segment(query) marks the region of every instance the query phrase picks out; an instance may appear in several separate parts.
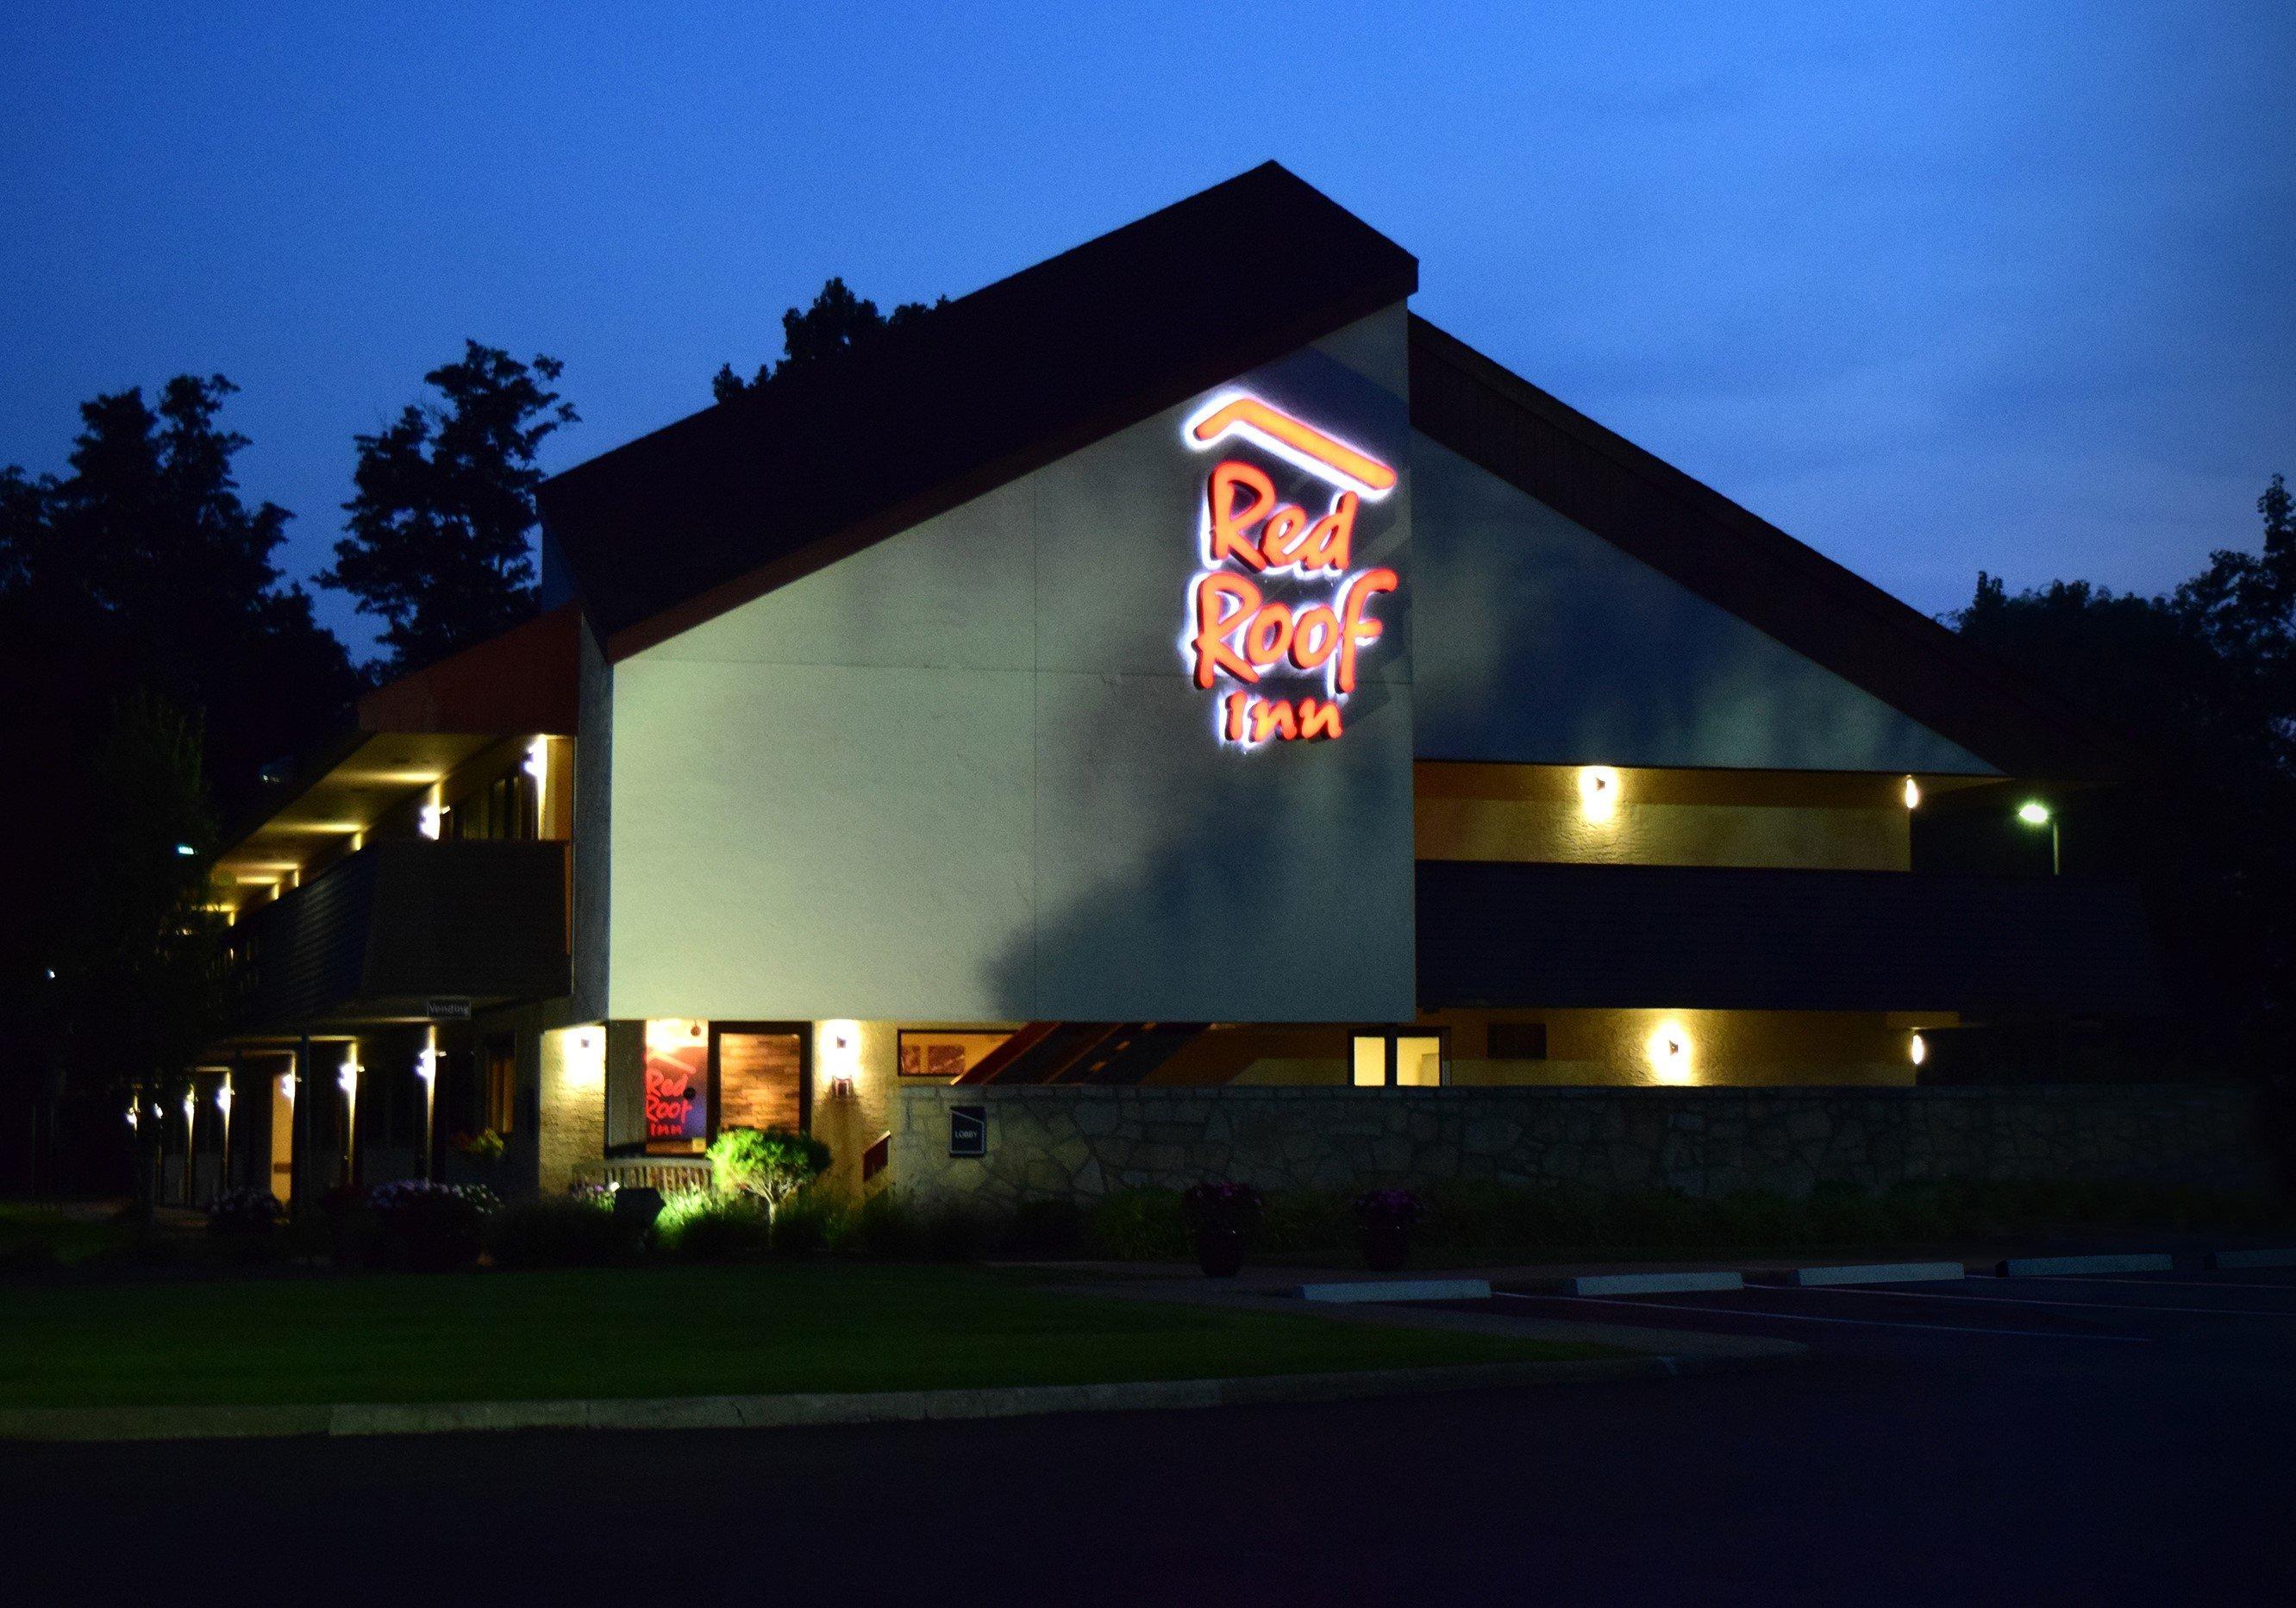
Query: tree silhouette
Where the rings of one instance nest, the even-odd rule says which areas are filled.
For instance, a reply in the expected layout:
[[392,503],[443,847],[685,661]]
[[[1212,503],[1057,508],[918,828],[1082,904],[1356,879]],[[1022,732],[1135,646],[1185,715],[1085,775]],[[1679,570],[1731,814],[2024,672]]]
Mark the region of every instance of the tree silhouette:
[[[151,1023],[126,1014],[131,997],[93,985],[96,972],[135,957],[110,915],[157,886],[170,900],[184,878],[203,882],[216,814],[237,814],[257,797],[259,767],[323,733],[357,686],[341,644],[314,620],[308,595],[283,582],[274,559],[290,515],[274,505],[242,500],[231,467],[246,438],[221,427],[221,410],[234,389],[222,377],[178,376],[161,388],[156,408],[135,389],[100,396],[80,407],[82,424],[62,477],[0,470],[0,741],[20,784],[0,790],[0,831],[15,848],[10,899],[0,912],[0,1006],[12,1024],[0,1066],[13,1082],[34,1085],[52,1114],[66,1089],[120,1071],[112,1046]],[[138,768],[122,756],[163,750],[165,765]]]
[[356,496],[346,505],[348,535],[335,544],[334,566],[314,578],[319,585],[349,592],[360,611],[389,622],[380,639],[390,653],[380,672],[387,676],[414,669],[506,629],[532,612],[534,570],[529,546],[536,521],[532,493],[543,476],[535,461],[543,440],[579,416],[550,386],[562,376],[562,364],[542,355],[527,364],[472,340],[460,360],[429,371],[423,380],[439,397],[410,404],[381,431],[357,437]]
[[714,400],[722,403],[754,392],[785,376],[816,370],[874,341],[885,332],[905,327],[947,304],[946,296],[932,304],[912,302],[897,305],[890,316],[882,314],[873,301],[855,296],[840,277],[832,276],[807,309],[789,308],[783,314],[783,353],[781,362],[763,364],[750,381],[743,381],[729,364],[721,365],[711,383]]
[[1972,605],[1949,619],[1962,634],[2137,738],[2144,768],[2128,783],[2063,800],[2066,866],[2121,877],[2143,889],[2187,1034],[2217,1053],[2211,1064],[2290,1065],[2288,1030],[2296,1025],[2296,526],[2284,480],[2276,474],[2257,505],[2265,522],[2259,551],[2219,550],[2204,570],[2167,596],[2142,597],[2070,581],[2012,595],[1997,578],[1981,573]]

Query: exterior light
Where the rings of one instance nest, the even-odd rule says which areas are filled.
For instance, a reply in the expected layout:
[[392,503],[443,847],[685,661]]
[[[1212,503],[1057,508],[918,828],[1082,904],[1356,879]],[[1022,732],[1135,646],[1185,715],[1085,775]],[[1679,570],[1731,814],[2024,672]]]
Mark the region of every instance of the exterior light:
[[1591,822],[1608,822],[1615,816],[1620,792],[1620,778],[1617,771],[1610,767],[1591,766],[1581,767],[1578,774],[1578,787],[1584,818]]
[[1913,775],[1909,775],[1904,778],[1902,794],[1905,808],[1911,810],[1919,808],[1923,795],[1917,781]]
[[127,1126],[133,1130],[139,1127],[139,1114],[136,1103],[131,1100],[125,1114]]
[[355,1095],[359,1068],[354,1058],[347,1058],[339,1064],[337,1078],[338,1086],[348,1095]]
[[419,830],[423,837],[436,841],[441,836],[443,808],[435,801],[425,804],[422,808],[419,818]]
[[859,1024],[851,1020],[837,1020],[823,1023],[823,1033],[826,1042],[830,1090],[832,1097],[849,1098],[855,1095],[859,1056]]
[[45,980],[51,981],[56,980],[58,973],[53,968],[47,968],[45,972]]
[[2046,804],[2038,799],[2022,803],[2016,811],[2017,818],[2025,825],[2037,828],[2046,826],[2049,833],[2053,876],[2062,874],[2060,827],[2054,814]]
[[1928,1046],[1923,1033],[1916,1031],[1910,1036],[1908,1053],[1910,1062],[1917,1068],[1924,1064],[1928,1057]]
[[278,1084],[280,1095],[291,1106],[295,1101],[298,1079],[293,1071],[280,1075]]
[[227,1120],[232,1108],[234,1097],[234,1091],[227,1077],[216,1091],[215,1103],[219,1111],[223,1112]]
[[1689,1034],[1679,1021],[1669,1017],[1660,1021],[1645,1041],[1645,1052],[1655,1081],[1667,1084],[1687,1084],[1693,1079],[1693,1047]]
[[193,845],[186,843],[179,843],[175,846],[175,852],[180,857],[191,857],[195,856],[196,850]]

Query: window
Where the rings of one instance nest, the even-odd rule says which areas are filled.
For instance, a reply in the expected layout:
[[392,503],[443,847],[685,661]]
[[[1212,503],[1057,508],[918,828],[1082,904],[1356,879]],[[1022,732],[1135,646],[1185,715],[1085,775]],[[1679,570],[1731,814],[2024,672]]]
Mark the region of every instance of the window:
[[898,1072],[901,1078],[926,1078],[952,1081],[974,1067],[1012,1036],[1001,1031],[954,1031],[901,1030],[898,1034]]
[[709,1131],[713,1135],[726,1128],[807,1129],[810,1120],[809,1029],[806,1024],[713,1024],[709,1036],[713,1053],[711,1095],[715,1111]]
[[709,1092],[709,1045],[707,1023],[693,1019],[652,1019],[645,1022],[644,1092],[646,1151],[654,1154],[697,1153],[705,1149],[712,1129]]
[[1547,1057],[1547,1033],[1545,1022],[1493,1022],[1488,1025],[1488,1055],[1491,1060],[1512,1061],[1545,1061]]
[[1436,1087],[1445,1083],[1446,1036],[1439,1030],[1424,1032],[1387,1032],[1356,1035],[1351,1044],[1351,1082],[1356,1087]]
[[488,1039],[482,1047],[480,1056],[484,1127],[506,1136],[513,1130],[516,1087],[516,1039],[510,1035]]
[[452,802],[443,820],[447,835],[456,839],[522,841],[537,837],[539,801],[534,777],[521,769],[514,769]]

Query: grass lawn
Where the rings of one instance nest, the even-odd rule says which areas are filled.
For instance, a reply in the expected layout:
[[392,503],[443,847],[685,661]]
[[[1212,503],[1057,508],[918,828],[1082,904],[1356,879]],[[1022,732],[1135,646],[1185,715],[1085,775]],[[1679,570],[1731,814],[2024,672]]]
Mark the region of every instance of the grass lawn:
[[947,1267],[773,1264],[554,1272],[145,1282],[0,1289],[0,1407],[249,1404],[666,1396],[887,1390],[1203,1377],[1600,1356],[1601,1349],[1065,1294],[1045,1290],[1016,1275]]

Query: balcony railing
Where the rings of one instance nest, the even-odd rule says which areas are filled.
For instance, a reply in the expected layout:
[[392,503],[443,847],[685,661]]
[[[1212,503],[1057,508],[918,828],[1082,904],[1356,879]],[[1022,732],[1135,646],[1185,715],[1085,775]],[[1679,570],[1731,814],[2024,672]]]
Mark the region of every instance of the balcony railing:
[[347,857],[308,882],[246,914],[233,928],[234,1032],[287,1032],[365,1020],[423,1015],[430,1000],[450,997],[482,1005],[562,995],[568,988],[565,846],[563,842],[413,840],[376,841]]

